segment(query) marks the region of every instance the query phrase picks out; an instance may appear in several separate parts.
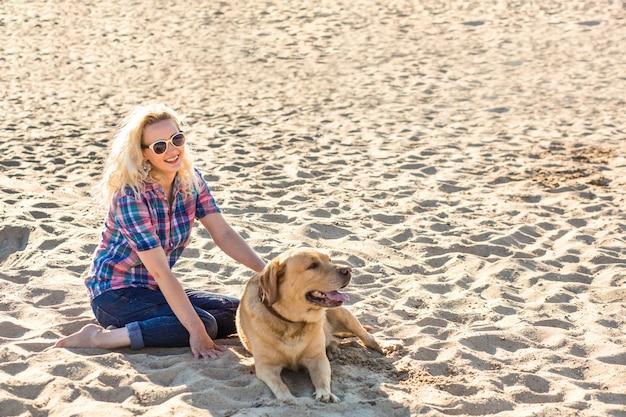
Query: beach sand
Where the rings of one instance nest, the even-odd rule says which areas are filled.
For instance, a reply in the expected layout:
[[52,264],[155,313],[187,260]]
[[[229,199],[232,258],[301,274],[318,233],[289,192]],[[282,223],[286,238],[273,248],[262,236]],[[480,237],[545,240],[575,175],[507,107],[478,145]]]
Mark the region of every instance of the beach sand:
[[[4,0],[0,8],[0,416],[478,416],[626,416],[626,82],[626,9],[621,1],[373,1],[298,2],[293,0],[220,2]],[[235,336],[221,342],[227,350],[218,361],[193,360],[189,349],[101,350],[44,348],[95,320],[83,284],[106,212],[93,201],[91,187],[98,181],[115,127],[135,105],[163,101],[185,115],[198,165],[230,223],[268,260],[290,247],[313,246],[354,267],[348,308],[382,340],[403,340],[403,347],[385,356],[367,350],[351,339],[343,340],[342,356],[332,362],[332,390],[342,401],[337,404],[314,403],[312,386],[306,373],[285,372],[283,376],[301,404],[281,404],[254,374],[253,361]],[[184,285],[239,296],[251,272],[224,255],[198,226],[189,247],[173,270]]]

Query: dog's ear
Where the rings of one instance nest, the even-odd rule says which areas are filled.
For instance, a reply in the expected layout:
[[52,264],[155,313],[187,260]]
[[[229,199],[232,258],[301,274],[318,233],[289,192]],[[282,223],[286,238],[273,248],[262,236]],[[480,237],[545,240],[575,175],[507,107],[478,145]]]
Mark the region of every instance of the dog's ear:
[[259,283],[267,301],[267,304],[271,306],[275,303],[278,297],[278,283],[284,266],[282,262],[275,260],[268,264],[261,274]]

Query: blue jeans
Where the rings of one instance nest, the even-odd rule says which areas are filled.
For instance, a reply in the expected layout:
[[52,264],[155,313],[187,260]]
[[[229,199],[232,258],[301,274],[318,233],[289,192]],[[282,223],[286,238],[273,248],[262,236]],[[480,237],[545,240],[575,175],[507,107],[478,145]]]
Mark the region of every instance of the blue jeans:
[[[189,333],[177,318],[161,292],[143,288],[125,288],[105,292],[92,300],[91,305],[96,318],[103,327],[114,326],[119,328],[126,327],[129,333],[132,349],[140,349],[146,347],[182,347],[189,346]],[[197,290],[184,290],[198,315],[204,324],[209,336],[214,339],[227,336],[236,332],[235,321],[236,312],[239,302],[238,298]]]

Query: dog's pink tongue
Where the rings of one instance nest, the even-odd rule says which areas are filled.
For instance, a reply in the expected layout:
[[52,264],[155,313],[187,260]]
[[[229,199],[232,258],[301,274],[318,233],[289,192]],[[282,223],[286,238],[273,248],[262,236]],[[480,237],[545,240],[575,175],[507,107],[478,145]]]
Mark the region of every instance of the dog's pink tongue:
[[342,293],[338,291],[332,291],[334,292],[326,293],[327,299],[328,299],[332,301],[344,302],[349,301],[349,296],[346,294]]

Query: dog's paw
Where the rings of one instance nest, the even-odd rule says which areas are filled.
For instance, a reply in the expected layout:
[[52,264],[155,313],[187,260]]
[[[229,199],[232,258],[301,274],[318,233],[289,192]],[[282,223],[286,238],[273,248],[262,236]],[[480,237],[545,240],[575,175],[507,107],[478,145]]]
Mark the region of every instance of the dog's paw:
[[329,391],[323,390],[317,390],[315,394],[315,398],[316,400],[328,403],[336,403],[340,402],[339,398],[333,394]]
[[337,357],[338,353],[339,355],[340,349],[338,343],[335,341],[330,341],[327,347],[326,348],[326,353],[328,360],[332,360]]
[[280,402],[291,405],[293,405],[297,404],[297,398],[294,396],[290,394],[278,394],[277,396],[276,394],[276,399]]
[[403,340],[396,339],[392,339],[390,340],[386,340],[382,341],[378,340],[378,344],[379,344],[383,351],[383,353],[388,354],[402,350],[404,348],[404,344]]

